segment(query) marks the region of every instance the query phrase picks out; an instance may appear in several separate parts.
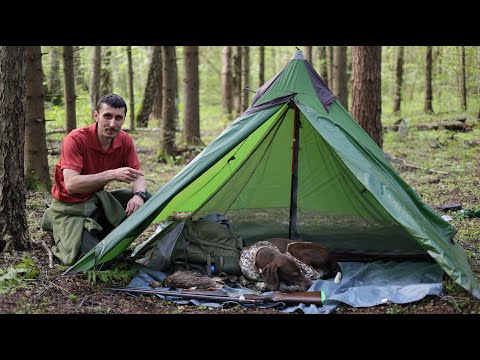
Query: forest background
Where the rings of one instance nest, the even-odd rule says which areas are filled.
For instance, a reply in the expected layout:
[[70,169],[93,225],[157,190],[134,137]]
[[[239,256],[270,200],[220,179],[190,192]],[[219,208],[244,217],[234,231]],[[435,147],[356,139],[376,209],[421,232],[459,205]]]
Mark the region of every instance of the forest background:
[[[28,161],[28,142],[32,148],[45,142],[48,179],[25,177],[26,214],[29,246],[26,252],[4,247],[0,264],[0,290],[8,295],[0,304],[0,312],[144,312],[130,301],[122,302],[129,305],[123,308],[113,304],[119,295],[104,295],[88,305],[86,298],[79,302],[82,292],[88,293],[99,284],[101,274],[88,274],[68,280],[57,277],[62,268],[57,262],[51,269],[45,246],[48,240],[39,227],[42,213],[50,199],[49,193],[54,166],[58,161],[61,142],[68,130],[93,123],[92,106],[101,94],[113,92],[123,96],[130,107],[124,129],[131,133],[149,179],[149,190],[155,192],[207,145],[249,105],[257,88],[281,70],[297,49],[292,46],[204,46],[196,47],[198,63],[194,63],[198,103],[186,103],[191,82],[186,80],[192,47],[100,46],[41,46],[41,59],[44,115],[43,132],[34,132],[39,138],[25,143],[25,165]],[[398,172],[421,196],[426,203],[435,208],[448,204],[461,204],[464,209],[477,209],[480,201],[478,140],[479,136],[478,121],[480,109],[480,48],[472,46],[383,46],[379,52],[378,67],[379,90],[378,118],[384,130],[380,132],[381,144]],[[361,47],[304,46],[300,49],[346,108],[351,110],[355,90],[352,71],[352,52]],[[428,299],[419,305],[420,312],[479,312],[479,304],[446,278],[446,297],[442,299]],[[457,237],[465,248],[475,274],[479,278],[479,238],[478,219],[451,213],[458,232]],[[391,305],[372,312],[415,312],[414,305]],[[151,307],[147,312],[189,312],[186,308],[159,307],[144,299]],[[103,274],[105,281],[127,281],[129,274],[120,272]],[[225,90],[226,55],[230,51],[230,101]],[[195,120],[190,134],[185,134],[186,118]],[[170,127],[165,127],[165,114],[169,114]],[[169,133],[172,146],[165,146]],[[174,99],[170,104],[165,103],[166,98]],[[146,239],[147,232],[137,240]],[[30,297],[32,292],[41,295]]]

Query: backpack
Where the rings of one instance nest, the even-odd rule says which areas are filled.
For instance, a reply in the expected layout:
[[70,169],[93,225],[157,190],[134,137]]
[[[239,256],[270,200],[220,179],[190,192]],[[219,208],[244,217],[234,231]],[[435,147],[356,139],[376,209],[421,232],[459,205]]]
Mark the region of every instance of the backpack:
[[216,214],[195,221],[190,218],[184,221],[165,224],[146,241],[135,248],[132,254],[136,262],[153,270],[164,271],[189,270],[196,270],[205,275],[211,276],[222,273],[238,276],[242,275],[239,263],[241,251],[244,245],[243,240],[231,231],[228,221],[223,216]]

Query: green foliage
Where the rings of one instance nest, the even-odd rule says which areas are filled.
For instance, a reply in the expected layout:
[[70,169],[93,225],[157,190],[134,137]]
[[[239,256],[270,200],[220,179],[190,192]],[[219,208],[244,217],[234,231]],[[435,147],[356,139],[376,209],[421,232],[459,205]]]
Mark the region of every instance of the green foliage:
[[39,270],[36,265],[34,261],[27,255],[18,265],[11,266],[4,270],[0,268],[0,293],[7,293],[19,287],[25,287],[29,285],[31,281],[35,281],[39,274]]
[[39,178],[35,175],[37,174],[26,174],[25,177],[25,185],[26,189],[28,189],[38,191],[42,190],[44,188],[44,184],[40,182]]
[[138,271],[130,269],[123,267],[121,263],[119,266],[115,266],[111,269],[105,270],[99,270],[91,269],[84,272],[84,277],[88,282],[92,284],[96,284],[97,280],[104,283],[109,283],[113,281],[127,281],[133,278],[133,277]]

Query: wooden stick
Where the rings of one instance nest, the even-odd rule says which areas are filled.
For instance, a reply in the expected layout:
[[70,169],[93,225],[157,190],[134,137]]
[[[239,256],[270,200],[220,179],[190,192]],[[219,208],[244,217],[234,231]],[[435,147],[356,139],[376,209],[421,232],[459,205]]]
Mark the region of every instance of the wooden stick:
[[391,156],[390,155],[390,159],[394,160],[399,161],[406,167],[409,168],[423,170],[432,173],[436,173],[446,175],[450,175],[450,173],[436,170],[426,168],[417,166],[412,164],[407,163],[404,159],[398,158]]
[[53,263],[53,254],[49,246],[48,247],[46,243],[43,239],[42,241],[43,248],[44,247],[46,250],[48,255],[49,263],[48,267],[51,269],[53,269],[54,268]]

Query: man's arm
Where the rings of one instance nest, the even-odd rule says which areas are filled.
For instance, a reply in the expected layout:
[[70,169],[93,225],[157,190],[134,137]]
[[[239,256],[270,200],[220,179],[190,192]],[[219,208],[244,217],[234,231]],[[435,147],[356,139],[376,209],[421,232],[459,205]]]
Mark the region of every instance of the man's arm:
[[[125,213],[126,212],[127,216],[129,216],[140,207],[144,204],[144,200],[139,196],[138,195],[134,195],[129,201],[127,204]],[[144,176],[138,176],[136,180],[134,181],[132,185],[132,189],[133,193],[140,191],[146,192],[147,188],[147,182]]]
[[[95,191],[105,186],[111,181],[118,181],[128,183],[133,183],[133,191],[146,191],[146,181],[143,172],[129,167],[123,167],[116,169],[108,170],[97,174],[87,175],[82,175],[77,171],[70,169],[63,169],[63,173],[66,189],[69,194],[73,194],[85,192]],[[138,190],[134,189],[138,186]]]

